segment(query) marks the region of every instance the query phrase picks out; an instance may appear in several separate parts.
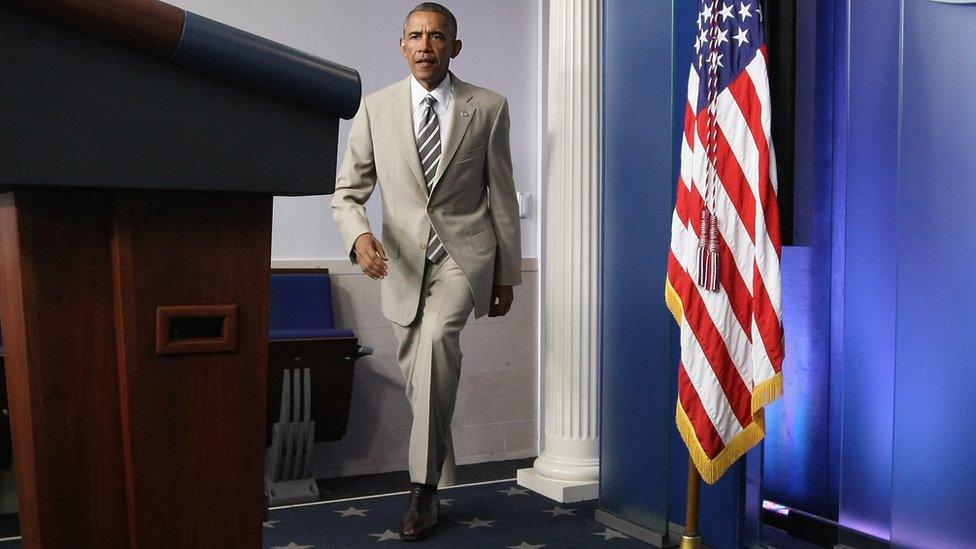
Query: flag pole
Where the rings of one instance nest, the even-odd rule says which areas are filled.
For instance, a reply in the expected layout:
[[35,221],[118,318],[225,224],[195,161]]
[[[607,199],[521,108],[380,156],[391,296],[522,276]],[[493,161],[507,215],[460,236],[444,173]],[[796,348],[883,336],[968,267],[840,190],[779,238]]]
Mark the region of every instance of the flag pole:
[[686,522],[685,531],[681,538],[680,549],[702,549],[702,542],[699,530],[699,502],[700,476],[691,457],[689,457],[687,492],[686,517]]

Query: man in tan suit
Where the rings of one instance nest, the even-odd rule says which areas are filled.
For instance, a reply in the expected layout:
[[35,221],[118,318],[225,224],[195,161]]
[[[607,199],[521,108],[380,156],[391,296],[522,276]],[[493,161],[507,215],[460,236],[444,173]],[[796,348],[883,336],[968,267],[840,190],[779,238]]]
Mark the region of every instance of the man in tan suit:
[[[412,493],[401,529],[402,539],[422,539],[437,530],[437,485],[453,483],[454,462],[451,424],[461,367],[460,333],[472,311],[476,317],[505,315],[513,304],[513,286],[520,283],[521,250],[519,221],[509,142],[508,100],[494,92],[463,82],[449,71],[450,60],[461,52],[456,20],[447,8],[427,1],[410,10],[399,45],[412,73],[408,78],[367,96],[354,120],[332,202],[333,215],[350,250],[350,258],[370,277],[380,279],[383,314],[393,322],[398,344],[398,359],[413,412],[409,459]],[[377,184],[382,188],[383,222],[381,242],[374,237],[363,207]]]

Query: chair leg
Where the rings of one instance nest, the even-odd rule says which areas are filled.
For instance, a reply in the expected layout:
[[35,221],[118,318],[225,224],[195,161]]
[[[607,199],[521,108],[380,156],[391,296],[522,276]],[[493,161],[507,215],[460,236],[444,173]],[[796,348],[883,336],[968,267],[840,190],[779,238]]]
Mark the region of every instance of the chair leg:
[[317,484],[311,474],[311,464],[314,445],[314,434],[315,422],[311,420],[311,373],[309,368],[283,370],[281,404],[278,421],[272,425],[272,439],[266,459],[265,492],[270,505],[279,505],[312,502],[320,499]]

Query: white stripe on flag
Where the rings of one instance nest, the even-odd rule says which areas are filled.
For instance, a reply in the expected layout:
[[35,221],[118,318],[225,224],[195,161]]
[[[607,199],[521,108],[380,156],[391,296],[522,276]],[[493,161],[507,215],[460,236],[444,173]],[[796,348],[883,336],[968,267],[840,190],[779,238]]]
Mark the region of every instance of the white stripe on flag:
[[717,98],[718,112],[716,120],[720,129],[725,136],[730,148],[744,175],[751,192],[758,204],[759,200],[759,152],[747,121],[730,90],[726,88]]
[[711,398],[700,398],[701,402],[708,416],[719,435],[726,444],[742,431],[742,427],[735,415],[720,383],[687,322],[683,322],[681,328],[681,360],[687,374],[696,392],[701,396],[707,395]]
[[757,380],[761,382],[773,377],[776,373],[769,358],[759,328],[753,316],[751,323],[751,328],[753,339],[753,370],[754,374],[753,381],[750,385],[750,390],[753,390]]
[[[714,188],[715,194],[716,210],[719,232],[726,241],[731,250],[740,250],[744,253],[733,253],[738,271],[743,280],[748,291],[752,294],[752,260],[750,256],[753,248],[753,244],[744,225],[721,182],[717,181]],[[703,183],[696,179],[694,183],[700,195],[704,192]],[[686,152],[683,145],[682,155],[690,155],[690,151]],[[688,212],[697,216],[698,212]],[[681,262],[687,266],[689,263]],[[704,154],[700,156],[704,159]]]
[[[721,286],[717,292],[708,291],[696,285],[692,285],[705,306],[707,312],[722,339],[729,356],[738,373],[746,386],[750,386],[751,373],[752,371],[749,335],[743,330],[750,329],[749,325],[744,328],[733,313],[732,305],[728,295]],[[692,274],[696,272],[690,268],[694,265],[682,264],[682,266],[688,273]],[[697,258],[697,253],[691,255]]]
[[697,72],[692,64],[689,68],[688,87],[687,99],[692,109],[692,112],[697,115],[699,108],[697,104],[699,97],[698,93],[700,82]]
[[769,148],[772,152],[771,129],[771,108],[768,85],[768,77],[766,64],[764,56],[757,52],[753,60],[746,66],[745,70],[748,74],[756,90],[757,98],[761,107],[761,121],[763,132],[766,137]]

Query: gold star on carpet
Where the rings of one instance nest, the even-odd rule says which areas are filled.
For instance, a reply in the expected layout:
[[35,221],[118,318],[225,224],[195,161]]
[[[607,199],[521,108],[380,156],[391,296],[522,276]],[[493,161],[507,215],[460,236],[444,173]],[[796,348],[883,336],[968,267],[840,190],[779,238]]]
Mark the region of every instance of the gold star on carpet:
[[378,534],[369,534],[370,536],[377,537],[377,541],[380,542],[388,540],[399,540],[401,536],[397,533],[393,532],[389,530],[387,530],[382,533]]
[[528,490],[524,489],[520,489],[513,486],[506,490],[498,490],[499,494],[500,493],[506,494],[507,496],[522,495],[527,495]]
[[269,528],[273,529],[275,528],[275,524],[281,522],[280,520],[270,520],[268,521],[264,521],[263,523],[263,527],[265,528]]
[[540,549],[547,546],[543,544],[537,545],[533,545],[523,541],[520,545],[516,546],[507,546],[507,549]]
[[370,511],[365,509],[361,510],[354,507],[350,507],[345,510],[334,511],[334,513],[340,514],[342,518],[353,516],[366,517],[366,513]]
[[605,541],[616,538],[625,539],[629,539],[628,536],[614,530],[606,528],[604,532],[595,532],[591,534],[594,535],[603,537]]
[[440,505],[451,506],[454,499],[449,499],[445,498],[443,499],[439,499],[439,501]]
[[557,506],[550,510],[544,510],[541,512],[551,513],[553,517],[564,516],[575,516],[574,513],[576,509],[568,509]]
[[272,546],[272,549],[306,549],[313,548],[313,545],[298,545],[294,542],[290,542],[287,546]]

